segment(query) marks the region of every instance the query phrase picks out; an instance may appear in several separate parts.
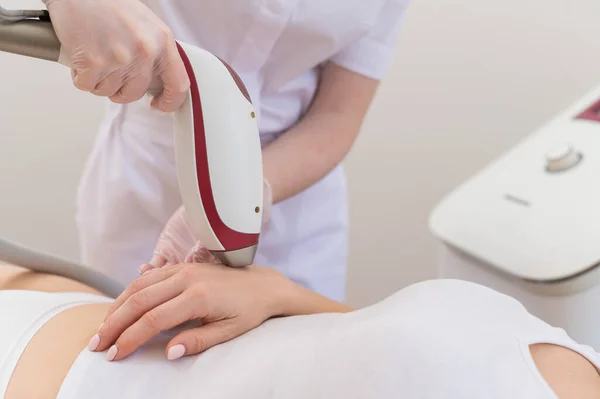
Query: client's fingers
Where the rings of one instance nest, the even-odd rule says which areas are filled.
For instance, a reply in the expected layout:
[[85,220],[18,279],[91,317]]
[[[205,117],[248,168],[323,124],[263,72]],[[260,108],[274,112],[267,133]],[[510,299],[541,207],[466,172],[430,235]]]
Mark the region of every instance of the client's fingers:
[[226,319],[204,325],[198,328],[190,329],[182,332],[173,338],[169,343],[166,350],[166,355],[169,360],[174,360],[184,356],[199,354],[219,344],[223,343],[239,336],[246,331],[238,320],[234,319]]
[[[101,351],[107,348],[117,341],[124,332],[141,319],[148,321],[148,319],[157,315],[154,312],[156,308],[171,300],[181,294],[185,288],[180,279],[169,278],[156,284],[150,286],[130,296],[104,323],[100,328],[98,332],[100,340],[96,350]],[[178,313],[182,313],[180,309]]]
[[124,304],[126,300],[134,294],[148,287],[166,279],[177,273],[178,270],[184,266],[177,265],[173,265],[170,267],[166,267],[156,270],[152,273],[147,273],[132,282],[116,299],[110,307],[104,319],[104,322],[119,308]]
[[193,305],[194,298],[182,294],[152,309],[146,313],[137,321],[123,332],[118,338],[107,354],[106,358],[110,361],[123,359],[132,353],[138,348],[155,336],[162,332],[170,329],[195,318],[194,310],[198,307]]

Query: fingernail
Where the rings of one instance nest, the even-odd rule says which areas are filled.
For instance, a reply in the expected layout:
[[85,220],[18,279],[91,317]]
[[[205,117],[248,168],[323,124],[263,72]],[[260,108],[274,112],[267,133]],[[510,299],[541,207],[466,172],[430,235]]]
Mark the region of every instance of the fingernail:
[[106,354],[106,357],[105,357],[107,361],[113,361],[116,356],[118,352],[118,347],[115,345],[114,345],[110,347]]
[[100,336],[99,334],[95,334],[91,339],[88,344],[87,349],[92,352],[96,350],[99,345],[100,341]]
[[170,348],[169,349],[167,355],[168,360],[175,360],[181,357],[185,354],[185,348],[183,345],[179,344],[175,345]]

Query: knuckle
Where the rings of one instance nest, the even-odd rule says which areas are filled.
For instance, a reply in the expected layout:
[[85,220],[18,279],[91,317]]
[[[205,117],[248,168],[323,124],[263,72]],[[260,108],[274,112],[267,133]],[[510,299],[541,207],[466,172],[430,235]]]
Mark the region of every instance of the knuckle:
[[195,349],[195,352],[199,353],[204,351],[208,349],[209,347],[209,343],[207,337],[202,334],[194,334],[192,337],[192,345]]
[[117,95],[109,98],[110,101],[116,104],[126,104],[128,103],[124,98],[119,95]]
[[129,300],[130,304],[134,311],[138,311],[142,310],[146,306],[148,302],[148,298],[146,293],[143,291],[141,291],[131,296]]
[[171,108],[171,104],[164,102],[160,101],[162,102],[159,102],[156,108],[157,110],[162,112],[165,113],[173,112],[175,110],[172,106]]
[[73,82],[74,86],[78,89],[82,91],[90,91],[86,89],[89,87],[80,81],[80,80],[74,79]]
[[88,67],[87,68],[99,71],[105,70],[109,64],[109,60],[107,60],[105,56],[94,56],[90,55],[88,58],[84,59],[84,65]]
[[142,290],[146,287],[146,284],[145,279],[141,278],[138,278],[131,283],[129,288],[132,293],[134,293],[138,292]]
[[125,86],[118,90],[119,91],[109,98],[110,100],[116,103],[125,104],[132,102],[137,101],[144,97],[146,91],[140,87],[134,87],[130,84],[126,84]]
[[98,331],[99,332],[111,331],[113,326],[113,322],[112,317],[111,318],[110,316],[106,318],[100,327]]
[[83,75],[78,75],[77,77],[73,78],[73,83],[76,88],[82,91],[91,92],[96,88],[97,82],[92,80],[88,78]]
[[122,104],[126,104],[138,100],[129,92],[125,92],[121,90],[117,93],[117,94],[111,97],[111,101]]
[[143,38],[137,38],[134,45],[135,49],[136,58],[140,61],[146,61],[150,60],[154,58],[154,52],[148,44]]
[[118,309],[119,305],[117,302],[114,302],[109,308],[106,315],[106,316],[107,321],[109,317]]
[[127,95],[123,95],[123,97],[127,99],[127,101],[132,102],[140,100],[145,96],[145,91],[141,90],[135,90],[137,91],[132,91],[127,93]]
[[95,87],[91,92],[93,94],[97,96],[107,96],[111,94],[111,88],[106,85],[100,84]]
[[168,27],[163,26],[159,29],[158,34],[158,38],[160,42],[163,46],[165,46],[169,44],[175,40],[171,31]]
[[75,67],[79,69],[92,68],[97,68],[103,66],[103,58],[93,54],[92,52],[85,52],[81,51],[76,53],[73,57],[72,63]]
[[161,330],[162,317],[160,311],[156,310],[158,309],[153,309],[153,310],[145,314],[142,319],[145,325],[152,330]]
[[193,264],[186,264],[181,270],[179,273],[184,280],[186,281],[190,281],[196,275],[197,271]]
[[112,68],[116,67],[125,67],[131,63],[131,55],[128,50],[130,50],[124,47],[119,45],[112,46],[108,54],[110,58]]
[[190,288],[190,292],[192,296],[197,303],[204,303],[204,304],[208,303],[209,298],[207,297],[209,296],[206,288],[204,284],[200,283],[196,283]]
[[[233,339],[237,337],[242,333],[240,330],[239,326],[236,325],[232,323],[229,324],[223,328],[222,332],[222,336],[225,341],[227,341]],[[256,326],[261,323],[255,323],[254,326]]]

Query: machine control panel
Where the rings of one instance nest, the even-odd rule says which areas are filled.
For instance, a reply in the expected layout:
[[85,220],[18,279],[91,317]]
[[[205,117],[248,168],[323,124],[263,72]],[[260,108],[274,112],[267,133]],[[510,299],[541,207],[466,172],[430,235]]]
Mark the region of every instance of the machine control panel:
[[430,219],[430,230],[443,242],[489,264],[505,273],[518,278],[539,283],[550,284],[581,275],[600,266],[600,85],[585,96],[544,124],[500,157],[492,162],[445,197],[432,213]]
[[573,148],[573,146],[567,143],[562,143],[551,148],[550,151],[546,152],[546,169],[548,172],[555,173],[566,171],[577,165],[583,158],[582,154]]

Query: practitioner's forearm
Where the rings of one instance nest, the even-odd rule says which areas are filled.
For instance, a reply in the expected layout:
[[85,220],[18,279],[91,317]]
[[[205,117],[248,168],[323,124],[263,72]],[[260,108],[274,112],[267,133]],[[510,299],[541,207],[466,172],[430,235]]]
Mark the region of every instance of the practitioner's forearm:
[[362,124],[378,86],[378,81],[363,76],[331,63],[324,68],[317,93],[307,112],[299,122],[263,149],[263,174],[271,187],[273,203],[276,204],[293,196],[313,185],[329,173],[344,160],[358,136]]

